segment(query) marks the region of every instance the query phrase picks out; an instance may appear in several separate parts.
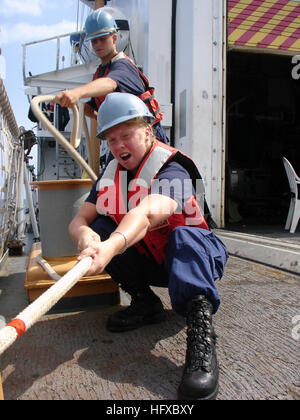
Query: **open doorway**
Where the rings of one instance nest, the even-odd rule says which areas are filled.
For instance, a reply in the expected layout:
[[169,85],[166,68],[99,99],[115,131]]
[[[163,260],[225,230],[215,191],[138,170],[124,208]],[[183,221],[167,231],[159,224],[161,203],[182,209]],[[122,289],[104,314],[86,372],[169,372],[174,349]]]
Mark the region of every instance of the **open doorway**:
[[283,155],[288,158],[298,173],[300,172],[300,80],[293,79],[291,57],[271,54],[230,51],[227,58],[227,145],[226,168],[226,229],[243,230],[257,227],[280,226],[283,231],[288,211],[290,199],[289,187],[282,160]]

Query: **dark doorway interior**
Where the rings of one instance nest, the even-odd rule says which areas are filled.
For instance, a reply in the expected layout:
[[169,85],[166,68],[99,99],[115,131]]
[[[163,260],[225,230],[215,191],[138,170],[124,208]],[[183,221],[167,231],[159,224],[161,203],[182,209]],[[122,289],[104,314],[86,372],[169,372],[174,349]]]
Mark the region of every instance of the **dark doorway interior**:
[[226,227],[233,225],[272,225],[276,224],[284,226],[288,211],[290,196],[289,187],[282,160],[283,155],[288,158],[299,175],[300,171],[300,81],[292,77],[293,66],[291,57],[267,54],[258,54],[239,52],[229,52],[227,59],[227,132],[226,187]]

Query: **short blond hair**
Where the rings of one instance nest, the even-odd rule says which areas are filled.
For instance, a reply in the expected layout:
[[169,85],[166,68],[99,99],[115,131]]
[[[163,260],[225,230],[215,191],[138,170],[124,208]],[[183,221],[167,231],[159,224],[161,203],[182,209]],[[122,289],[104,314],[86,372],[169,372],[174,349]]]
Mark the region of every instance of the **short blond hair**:
[[[153,128],[150,122],[150,118],[144,117],[137,117],[130,120],[126,121],[125,121],[119,124],[125,124],[129,126],[137,125],[137,126],[149,128],[151,137],[155,137],[154,136]],[[109,128],[109,129],[105,131],[101,134],[101,138],[105,140],[106,138],[107,133],[112,127]]]

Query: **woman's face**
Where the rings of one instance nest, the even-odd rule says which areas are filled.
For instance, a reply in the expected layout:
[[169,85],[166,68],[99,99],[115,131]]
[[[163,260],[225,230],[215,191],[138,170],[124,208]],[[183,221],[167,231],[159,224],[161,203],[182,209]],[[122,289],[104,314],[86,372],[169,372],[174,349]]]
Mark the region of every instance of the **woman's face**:
[[106,133],[106,139],[112,153],[119,163],[126,169],[134,173],[145,155],[151,149],[151,139],[150,130],[147,126],[143,126],[136,124],[121,123],[109,129]]

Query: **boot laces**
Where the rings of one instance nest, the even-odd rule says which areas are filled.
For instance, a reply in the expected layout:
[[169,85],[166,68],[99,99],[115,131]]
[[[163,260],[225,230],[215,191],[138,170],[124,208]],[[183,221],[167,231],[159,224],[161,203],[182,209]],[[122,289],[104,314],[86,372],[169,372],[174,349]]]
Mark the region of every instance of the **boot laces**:
[[208,305],[204,305],[201,301],[197,301],[193,303],[194,305],[193,310],[188,314],[187,325],[188,323],[187,334],[187,369],[190,371],[194,371],[202,369],[208,372],[211,371],[211,367],[212,357],[216,340],[216,336],[212,326],[211,313]]

